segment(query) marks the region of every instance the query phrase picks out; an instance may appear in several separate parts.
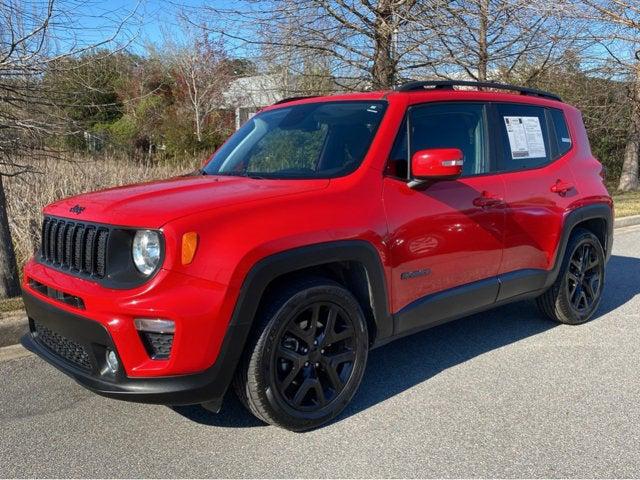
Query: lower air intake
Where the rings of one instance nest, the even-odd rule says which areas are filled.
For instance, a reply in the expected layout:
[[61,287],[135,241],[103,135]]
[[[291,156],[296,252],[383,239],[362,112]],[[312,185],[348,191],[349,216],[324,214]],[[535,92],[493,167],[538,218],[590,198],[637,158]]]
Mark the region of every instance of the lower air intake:
[[169,358],[171,351],[174,335],[175,334],[169,333],[140,332],[140,335],[147,351],[150,357],[154,359],[165,359]]
[[32,327],[35,339],[41,343],[41,344],[54,353],[77,366],[87,371],[91,370],[91,365],[88,353],[83,346],[48,328],[38,322],[34,322]]

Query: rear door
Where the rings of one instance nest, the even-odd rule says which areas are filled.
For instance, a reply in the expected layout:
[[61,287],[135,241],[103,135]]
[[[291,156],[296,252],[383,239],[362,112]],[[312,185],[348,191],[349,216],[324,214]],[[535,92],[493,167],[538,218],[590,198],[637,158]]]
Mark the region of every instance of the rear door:
[[500,294],[500,299],[505,299],[541,286],[545,276],[545,270],[552,268],[555,250],[560,238],[564,213],[575,197],[574,179],[569,164],[572,148],[572,142],[562,110],[542,106],[510,103],[499,103],[494,105],[494,123],[499,133],[499,166],[505,185],[506,217],[504,253],[500,270],[504,285]]

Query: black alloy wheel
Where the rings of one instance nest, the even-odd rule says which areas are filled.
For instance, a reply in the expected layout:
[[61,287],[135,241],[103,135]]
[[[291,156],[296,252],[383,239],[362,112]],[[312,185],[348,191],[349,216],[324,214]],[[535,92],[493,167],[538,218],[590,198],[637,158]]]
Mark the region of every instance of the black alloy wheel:
[[247,345],[243,359],[236,372],[234,387],[239,398],[254,415],[267,423],[294,431],[304,431],[318,427],[340,414],[353,397],[362,379],[368,355],[369,339],[366,320],[360,303],[344,286],[328,279],[313,277],[297,279],[273,291],[263,305],[256,321],[256,328]]
[[595,248],[590,241],[586,240],[575,249],[571,258],[566,274],[567,278],[565,283],[565,287],[571,305],[579,315],[589,311],[599,299],[601,290],[603,273],[604,267],[597,253]]
[[555,321],[568,324],[579,324],[588,321],[596,311],[602,297],[605,281],[606,266],[605,252],[600,240],[591,231],[578,227],[571,235],[567,245],[558,276],[552,286],[540,296],[536,300],[538,307],[546,316]]
[[311,411],[324,407],[334,400],[343,390],[353,370],[356,353],[355,329],[351,318],[339,305],[325,302],[316,302],[296,314],[286,325],[282,332],[273,356],[273,379],[279,394],[290,406],[301,411]]

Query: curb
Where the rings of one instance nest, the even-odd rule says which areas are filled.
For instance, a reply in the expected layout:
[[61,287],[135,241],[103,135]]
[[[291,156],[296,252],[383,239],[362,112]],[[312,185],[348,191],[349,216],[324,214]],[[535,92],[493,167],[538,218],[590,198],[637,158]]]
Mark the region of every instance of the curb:
[[[23,311],[16,311],[5,314],[0,314],[0,348],[12,345],[19,343],[20,338],[27,330],[27,319]],[[640,215],[636,215],[614,219],[614,226],[615,229],[636,225],[640,225]]]
[[634,216],[630,216],[618,218],[617,217],[614,221],[614,228],[620,228],[629,226],[638,225],[640,224],[640,215],[632,215]]
[[0,315],[0,348],[18,343],[19,343],[20,338],[27,330],[27,319],[23,310]]

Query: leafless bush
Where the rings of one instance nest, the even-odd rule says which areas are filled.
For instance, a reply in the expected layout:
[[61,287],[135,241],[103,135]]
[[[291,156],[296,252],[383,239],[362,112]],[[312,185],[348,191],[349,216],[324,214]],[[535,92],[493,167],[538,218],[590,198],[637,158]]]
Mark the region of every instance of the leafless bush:
[[39,161],[37,168],[38,172],[31,172],[18,176],[6,178],[5,183],[10,223],[18,264],[22,266],[37,248],[40,235],[41,213],[42,207],[56,200],[73,195],[98,189],[141,182],[161,178],[167,178],[192,171],[196,166],[197,161],[175,165],[136,164],[115,158],[103,158],[95,160],[90,160],[74,157],[63,161],[56,159]]

